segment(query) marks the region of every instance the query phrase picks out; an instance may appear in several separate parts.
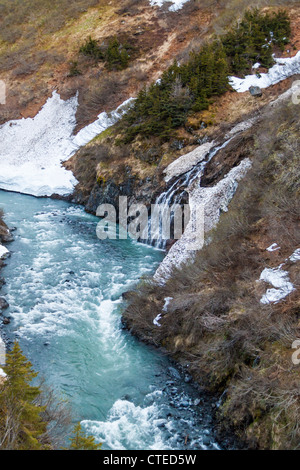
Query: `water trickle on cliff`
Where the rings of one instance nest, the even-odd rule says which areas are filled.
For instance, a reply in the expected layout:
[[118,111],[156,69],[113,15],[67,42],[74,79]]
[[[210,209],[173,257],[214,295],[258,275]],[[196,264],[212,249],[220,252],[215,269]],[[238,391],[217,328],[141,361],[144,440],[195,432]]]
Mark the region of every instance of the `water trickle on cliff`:
[[[231,139],[231,137],[221,145],[214,144],[212,143],[208,145],[206,144],[203,145],[204,149],[201,153],[201,157],[199,162],[191,165],[187,164],[188,170],[176,176],[167,176],[166,179],[170,184],[168,188],[158,196],[155,204],[160,206],[161,217],[164,218],[170,218],[172,223],[174,218],[172,211],[170,216],[170,208],[177,205],[188,204],[189,202],[188,191],[197,179],[197,185],[200,186],[203,173],[206,166],[212,159],[216,155],[219,150],[227,146]],[[162,235],[161,227],[157,227],[153,234],[151,231],[151,218],[149,221],[149,233],[151,233],[151,238],[149,238],[149,243],[154,246],[161,249],[165,249],[167,241]],[[179,162],[180,158],[174,162],[175,163]],[[185,158],[186,156],[181,157]]]

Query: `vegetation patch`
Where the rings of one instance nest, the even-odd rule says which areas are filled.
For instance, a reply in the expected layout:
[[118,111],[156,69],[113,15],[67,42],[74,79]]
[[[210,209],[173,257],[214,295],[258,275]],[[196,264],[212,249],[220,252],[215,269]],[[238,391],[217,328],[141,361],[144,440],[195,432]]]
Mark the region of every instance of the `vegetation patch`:
[[120,41],[116,36],[107,40],[103,45],[99,45],[97,41],[89,37],[86,41],[81,47],[79,52],[97,61],[103,61],[106,65],[109,70],[122,70],[128,67],[130,60],[134,57],[135,53],[135,49],[128,40]]
[[272,55],[276,47],[283,48],[289,41],[291,30],[288,16],[285,11],[269,14],[263,14],[256,10],[252,10],[245,13],[243,20],[227,33],[211,42],[202,46],[199,51],[191,52],[189,59],[186,63],[179,65],[176,60],[156,83],[152,84],[148,89],[143,89],[139,94],[134,106],[124,118],[121,125],[124,134],[123,141],[127,143],[132,142],[138,134],[144,137],[157,136],[167,141],[178,127],[185,125],[190,113],[208,109],[214,98],[222,94],[229,89],[228,74],[237,74],[242,75],[250,70],[257,61],[267,68],[275,62]]

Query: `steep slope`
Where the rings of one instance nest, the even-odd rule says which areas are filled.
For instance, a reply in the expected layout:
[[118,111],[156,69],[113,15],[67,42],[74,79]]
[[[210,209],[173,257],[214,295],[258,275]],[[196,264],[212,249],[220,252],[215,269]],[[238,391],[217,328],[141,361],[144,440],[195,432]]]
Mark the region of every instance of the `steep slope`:
[[[299,139],[298,106],[292,103],[290,92],[275,105],[267,107],[256,124],[239,138],[239,148],[243,147],[243,157],[251,160],[252,166],[230,204],[228,213],[223,213],[219,223],[206,239],[209,243],[200,251],[196,252],[194,259],[173,270],[163,285],[150,280],[129,295],[129,305],[123,317],[129,329],[144,340],[162,346],[187,367],[190,373],[209,390],[219,393],[220,399],[217,417],[222,426],[234,428],[249,447],[265,449],[279,449],[296,448],[299,441],[299,366],[293,360],[293,346],[299,335],[299,276],[300,272],[299,251]],[[227,147],[214,159],[201,184],[214,186],[219,177],[217,173],[218,162],[233,156],[233,148]]]

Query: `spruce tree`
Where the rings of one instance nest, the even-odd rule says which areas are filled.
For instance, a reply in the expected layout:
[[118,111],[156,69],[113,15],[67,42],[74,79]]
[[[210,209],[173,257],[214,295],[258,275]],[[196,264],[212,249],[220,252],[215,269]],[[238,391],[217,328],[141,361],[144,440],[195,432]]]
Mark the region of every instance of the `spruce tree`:
[[100,450],[102,446],[102,444],[97,444],[94,437],[89,435],[86,435],[82,429],[81,425],[79,422],[74,428],[73,433],[73,437],[69,440],[71,441],[70,450]]
[[23,354],[18,343],[15,341],[12,351],[7,354],[7,360],[4,369],[7,376],[1,387],[0,394],[0,448],[4,449],[25,450],[36,450],[50,448],[41,442],[41,437],[46,431],[47,424],[41,419],[41,414],[44,410],[44,407],[38,405],[36,401],[41,392],[40,387],[31,385],[32,380],[37,377],[37,373],[33,371],[31,364]]

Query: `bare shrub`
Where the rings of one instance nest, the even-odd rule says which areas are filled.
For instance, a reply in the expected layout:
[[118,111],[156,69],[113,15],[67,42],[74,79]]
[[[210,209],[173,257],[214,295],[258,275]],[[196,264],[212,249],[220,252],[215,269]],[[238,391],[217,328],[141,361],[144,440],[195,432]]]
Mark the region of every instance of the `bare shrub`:
[[80,127],[94,119],[95,116],[104,111],[114,109],[114,105],[117,99],[119,99],[119,94],[122,88],[122,82],[118,79],[118,75],[114,73],[105,78],[100,81],[96,81],[88,90],[84,88],[80,90],[79,97],[79,105],[76,116],[78,125]]

